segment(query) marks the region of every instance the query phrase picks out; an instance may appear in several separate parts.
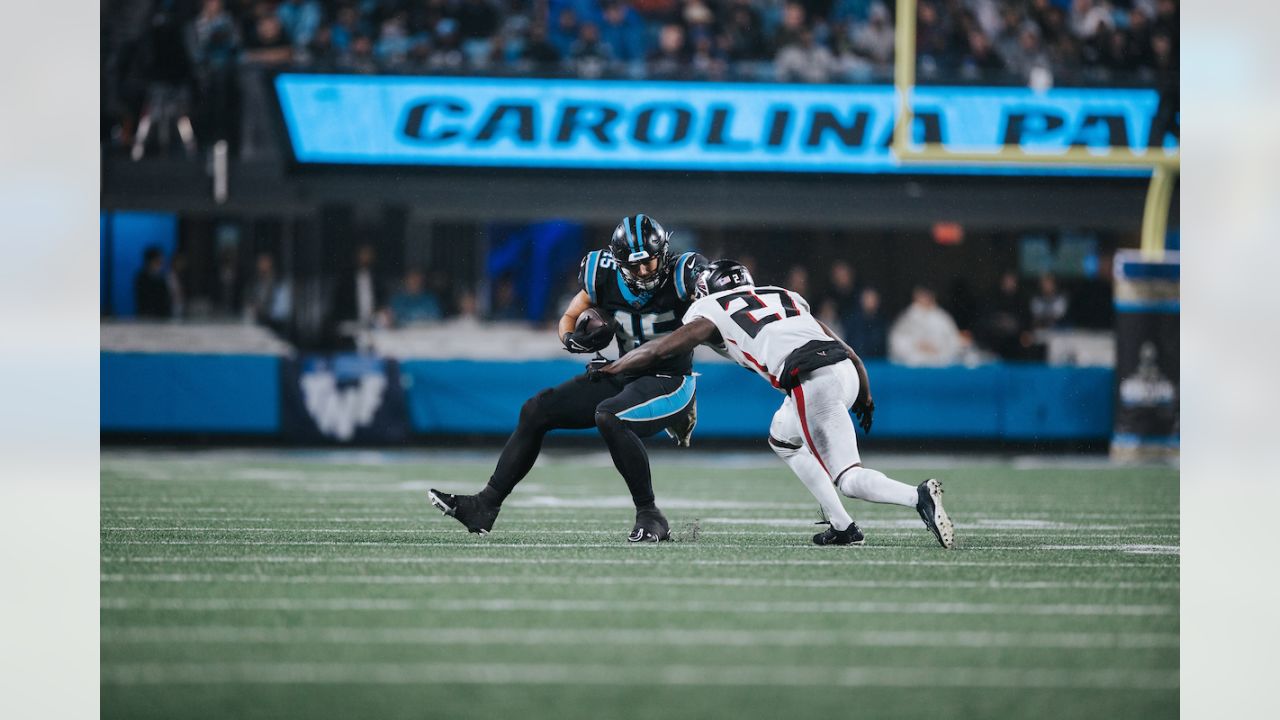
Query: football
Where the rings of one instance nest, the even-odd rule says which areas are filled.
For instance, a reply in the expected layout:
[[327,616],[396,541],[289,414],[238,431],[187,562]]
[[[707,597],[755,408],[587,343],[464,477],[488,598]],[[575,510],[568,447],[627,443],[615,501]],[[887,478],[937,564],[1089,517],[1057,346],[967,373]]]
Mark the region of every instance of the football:
[[609,324],[598,308],[592,307],[584,311],[578,318],[575,328],[576,332],[582,335],[592,333]]

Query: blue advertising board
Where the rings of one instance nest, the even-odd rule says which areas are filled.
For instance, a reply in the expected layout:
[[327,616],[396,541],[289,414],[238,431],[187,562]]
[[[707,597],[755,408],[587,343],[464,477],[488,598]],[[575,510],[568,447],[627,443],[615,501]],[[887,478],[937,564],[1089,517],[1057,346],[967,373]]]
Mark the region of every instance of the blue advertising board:
[[[647,82],[631,81],[327,75],[281,73],[274,81],[295,159],[304,164],[414,165],[470,167],[841,173],[956,172],[1134,174],[1134,169],[956,168],[901,166],[889,151],[896,97],[891,86]],[[1040,92],[1025,88],[961,87],[918,87],[914,99],[914,138],[959,151],[991,151],[1008,144],[1034,152],[1061,152],[1073,146],[1143,148],[1158,100],[1155,91],[1142,89],[1056,89]]]

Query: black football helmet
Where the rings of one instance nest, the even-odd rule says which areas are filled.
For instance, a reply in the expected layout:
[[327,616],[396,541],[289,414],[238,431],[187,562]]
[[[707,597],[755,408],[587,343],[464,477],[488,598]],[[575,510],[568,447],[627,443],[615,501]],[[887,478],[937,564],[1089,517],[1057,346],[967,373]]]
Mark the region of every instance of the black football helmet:
[[728,259],[720,259],[705,266],[695,283],[694,290],[694,297],[699,298],[716,293],[738,287],[749,286],[754,286],[754,280],[746,267],[736,261]]
[[[671,272],[670,236],[656,220],[643,214],[637,214],[623,219],[615,229],[609,244],[609,249],[617,263],[624,281],[633,292],[649,292],[660,286]],[[654,258],[659,260],[657,271],[647,278],[642,279],[636,276],[633,269],[637,264],[646,262]]]

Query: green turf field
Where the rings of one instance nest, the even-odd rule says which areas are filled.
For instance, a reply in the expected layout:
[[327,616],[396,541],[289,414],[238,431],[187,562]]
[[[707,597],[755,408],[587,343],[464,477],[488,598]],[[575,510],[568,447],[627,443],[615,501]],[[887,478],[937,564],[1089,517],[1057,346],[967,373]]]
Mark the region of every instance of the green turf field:
[[1173,718],[1178,714],[1178,480],[1176,468],[1119,469],[1050,463],[903,461],[870,464],[912,484],[932,475],[943,479],[960,547],[944,552],[908,509],[846,501],[868,538],[866,547],[819,548],[809,544],[817,507],[797,480],[763,448],[755,454],[655,454],[655,489],[680,541],[631,547],[623,540],[633,517],[624,485],[603,454],[545,457],[507,503],[492,536],[474,537],[427,505],[426,488],[473,492],[488,475],[493,455],[107,452],[102,455],[101,601],[102,717],[108,718],[506,718],[563,720],[617,718]]

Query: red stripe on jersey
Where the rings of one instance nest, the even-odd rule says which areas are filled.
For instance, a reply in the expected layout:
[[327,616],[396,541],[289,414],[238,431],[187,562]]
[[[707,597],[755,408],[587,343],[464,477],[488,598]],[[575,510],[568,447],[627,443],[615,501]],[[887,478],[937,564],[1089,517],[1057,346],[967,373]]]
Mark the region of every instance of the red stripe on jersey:
[[750,362],[762,373],[769,379],[774,388],[782,389],[777,380],[768,370],[765,366],[760,363],[751,355],[747,352],[736,342],[731,339],[727,339],[727,341],[737,346],[745,358]]
[[810,450],[821,466],[830,478],[830,473],[825,463],[818,452],[810,434],[807,423],[804,395],[801,385],[797,385],[793,391],[793,397],[795,398],[799,417],[803,433]]

